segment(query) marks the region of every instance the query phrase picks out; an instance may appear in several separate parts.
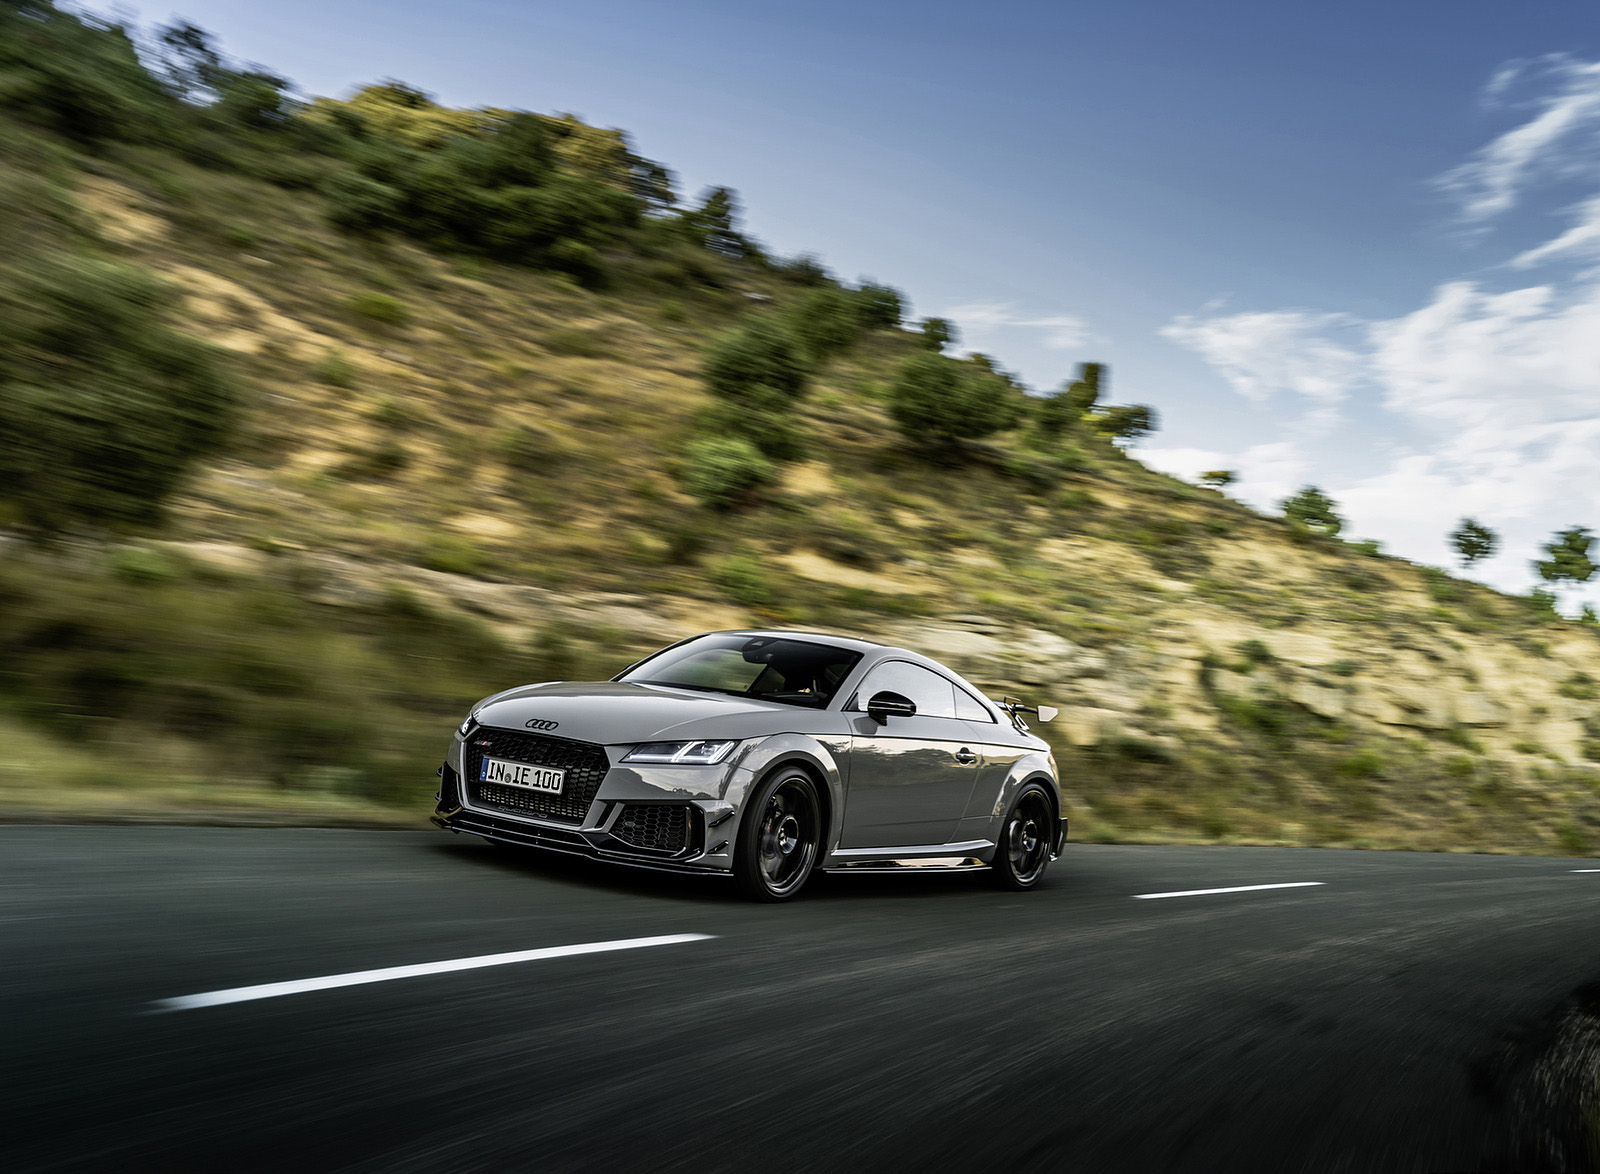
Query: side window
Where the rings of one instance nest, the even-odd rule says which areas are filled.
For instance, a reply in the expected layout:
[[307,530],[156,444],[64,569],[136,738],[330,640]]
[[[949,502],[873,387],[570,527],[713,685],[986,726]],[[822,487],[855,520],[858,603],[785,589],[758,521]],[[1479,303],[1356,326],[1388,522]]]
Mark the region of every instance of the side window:
[[955,686],[955,696],[956,716],[964,720],[994,724],[995,720],[991,713],[979,701],[959,686]]
[[890,661],[876,667],[870,672],[858,691],[857,708],[865,711],[867,701],[877,692],[888,691],[903,695],[916,704],[918,716],[949,718],[956,717],[955,687],[950,681],[931,671],[905,661]]

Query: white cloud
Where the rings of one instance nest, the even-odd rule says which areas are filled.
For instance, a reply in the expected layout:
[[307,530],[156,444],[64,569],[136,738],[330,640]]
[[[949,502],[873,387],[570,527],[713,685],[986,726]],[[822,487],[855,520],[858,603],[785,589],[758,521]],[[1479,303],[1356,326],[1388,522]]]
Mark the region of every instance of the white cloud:
[[[1058,350],[1075,350],[1091,338],[1087,324],[1081,319],[1070,315],[1032,316],[1018,312],[1013,303],[975,303],[948,309],[942,316],[952,321],[960,330],[962,340],[981,340],[991,338],[996,331],[1007,328],[1024,328],[1043,332],[1042,343],[1047,348]],[[981,347],[967,347],[965,353],[985,349]]]
[[1326,414],[1346,396],[1351,386],[1365,377],[1360,337],[1343,341],[1339,338],[1359,331],[1360,323],[1349,315],[1286,310],[1211,317],[1180,316],[1160,331],[1164,337],[1195,350],[1226,379],[1236,392],[1257,404],[1264,404],[1280,393],[1301,396]]
[[1592,152],[1600,122],[1600,62],[1586,63],[1555,55],[1538,63],[1538,68],[1515,65],[1499,70],[1489,84],[1488,97],[1499,98],[1514,82],[1530,76],[1536,83],[1555,83],[1531,103],[1538,112],[1527,121],[1484,146],[1465,163],[1440,177],[1438,185],[1458,199],[1461,220],[1470,223],[1484,222],[1514,207],[1524,186],[1557,170],[1569,171]]
[[[1291,311],[1207,320],[1179,319],[1163,333],[1198,350],[1246,397],[1260,402],[1276,391],[1335,386],[1357,371],[1382,391],[1381,407],[1429,439],[1426,453],[1403,453],[1377,475],[1342,479],[1293,442],[1252,446],[1236,453],[1191,449],[1145,450],[1141,455],[1154,466],[1187,478],[1211,468],[1233,468],[1241,474],[1233,492],[1255,505],[1269,509],[1301,483],[1318,480],[1336,497],[1354,535],[1378,538],[1397,553],[1441,565],[1453,561],[1445,537],[1463,515],[1475,517],[1506,535],[1503,551],[1475,572],[1504,589],[1525,592],[1533,583],[1528,565],[1554,530],[1576,523],[1600,526],[1600,279],[1567,285],[1542,285],[1497,292],[1463,280],[1440,285],[1425,306],[1393,319],[1366,324],[1338,315],[1317,316]],[[1362,344],[1329,346],[1316,331],[1330,321],[1361,334]],[[1596,583],[1581,597],[1600,598]]]
[[1556,259],[1600,257],[1600,195],[1576,205],[1572,210],[1574,223],[1563,233],[1549,241],[1521,253],[1508,263],[1512,268],[1525,269]]

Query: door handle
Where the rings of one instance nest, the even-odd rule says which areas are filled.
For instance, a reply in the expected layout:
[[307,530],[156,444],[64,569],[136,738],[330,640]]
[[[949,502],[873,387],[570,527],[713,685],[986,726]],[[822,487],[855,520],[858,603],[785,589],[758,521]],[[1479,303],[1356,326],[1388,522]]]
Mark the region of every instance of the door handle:
[[954,755],[957,762],[965,765],[969,765],[978,761],[978,755],[965,746]]

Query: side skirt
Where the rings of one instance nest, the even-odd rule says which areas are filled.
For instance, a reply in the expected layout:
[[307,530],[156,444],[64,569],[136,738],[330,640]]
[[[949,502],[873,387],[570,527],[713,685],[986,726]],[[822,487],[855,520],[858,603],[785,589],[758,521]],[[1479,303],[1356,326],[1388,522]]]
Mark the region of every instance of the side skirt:
[[902,871],[908,870],[953,872],[976,871],[990,867],[982,857],[993,852],[995,844],[987,839],[948,844],[839,849],[832,853],[822,871],[829,872]]

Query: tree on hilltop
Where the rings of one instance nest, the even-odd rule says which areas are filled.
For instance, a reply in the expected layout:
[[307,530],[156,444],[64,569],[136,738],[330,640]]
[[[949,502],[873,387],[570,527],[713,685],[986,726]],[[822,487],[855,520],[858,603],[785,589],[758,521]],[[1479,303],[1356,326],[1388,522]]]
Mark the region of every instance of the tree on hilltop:
[[1075,411],[1078,417],[1082,417],[1094,408],[1099,399],[1108,375],[1108,365],[1095,362],[1079,363],[1077,375],[1064,391],[1068,406]]
[[1230,470],[1213,470],[1200,473],[1199,479],[1202,485],[1219,491],[1227,486],[1236,482],[1237,474]]
[[1463,518],[1449,537],[1449,541],[1460,559],[1464,569],[1479,561],[1492,556],[1498,545],[1498,537],[1494,531],[1470,518]]
[[1558,588],[1564,585],[1576,586],[1588,582],[1595,574],[1597,567],[1590,554],[1596,538],[1586,527],[1573,526],[1556,533],[1544,548],[1546,558],[1535,563],[1538,572],[1543,579]]
[[904,310],[903,298],[899,291],[886,285],[863,281],[855,293],[858,314],[864,326],[869,329],[882,328],[896,328],[900,326]]
[[1343,528],[1343,520],[1336,511],[1336,503],[1315,485],[1306,485],[1295,494],[1283,501],[1280,506],[1286,519],[1313,533],[1327,537],[1336,537]]
[[1108,406],[1097,415],[1097,425],[1116,442],[1132,443],[1156,431],[1159,426],[1159,416],[1150,405],[1134,404]]
[[956,330],[948,320],[937,317],[923,318],[918,327],[923,344],[931,351],[942,352],[945,347],[954,344],[957,339]]

